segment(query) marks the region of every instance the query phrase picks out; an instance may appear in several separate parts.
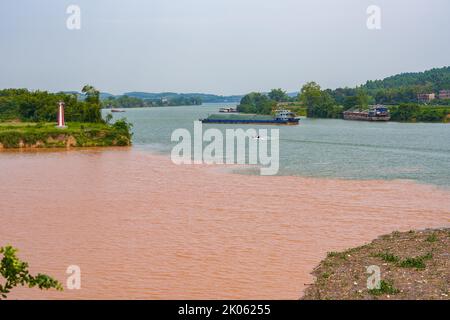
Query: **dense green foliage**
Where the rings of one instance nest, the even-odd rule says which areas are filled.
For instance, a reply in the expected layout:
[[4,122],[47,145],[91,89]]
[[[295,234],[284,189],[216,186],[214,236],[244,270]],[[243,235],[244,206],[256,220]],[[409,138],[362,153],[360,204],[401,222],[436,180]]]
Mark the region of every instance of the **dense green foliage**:
[[450,107],[437,107],[425,106],[414,103],[405,103],[397,106],[390,106],[389,108],[391,115],[391,120],[396,121],[419,122],[441,122],[445,121],[448,114],[450,114]]
[[139,98],[131,97],[124,95],[123,96],[115,97],[109,97],[102,101],[102,107],[105,108],[135,108],[150,107],[154,106],[151,102],[150,100],[144,100]]
[[436,99],[432,101],[433,106],[434,105],[449,106],[450,106],[450,99]]
[[367,81],[363,88],[368,90],[387,89],[393,88],[412,87],[416,86],[425,88],[429,90],[437,92],[441,90],[450,88],[450,67],[445,67],[441,68],[436,68],[422,72],[408,73],[404,73],[392,76],[381,80]]
[[[390,105],[402,103],[417,102],[417,95],[423,93],[434,93],[438,94],[440,90],[445,90],[450,89],[450,67],[442,67],[444,68],[433,69],[423,72],[409,73],[405,73],[389,77],[382,80],[370,80],[360,87],[356,89],[350,88],[339,88],[335,90],[328,90],[337,103],[348,108],[355,104],[358,89],[368,95],[368,99],[370,103],[382,104],[386,104]],[[438,104],[449,105],[449,100],[443,100],[435,99],[432,104]]]
[[261,93],[254,92],[244,96],[241,101],[237,108],[238,111],[244,113],[267,114],[271,114],[273,109],[276,105],[276,101],[272,100],[266,95]]
[[395,121],[402,121],[445,122],[450,111],[450,100],[433,99],[432,106],[417,103],[417,93],[437,93],[441,90],[450,89],[450,66],[423,72],[402,74],[387,78],[383,80],[369,81],[364,85],[354,88],[343,88],[322,90],[319,84],[310,81],[304,85],[296,99],[291,98],[281,89],[272,89],[269,94],[251,93],[243,97],[237,111],[248,113],[270,114],[278,103],[283,102],[283,107],[303,115],[305,110],[308,117],[327,118],[342,118],[342,112],[350,109],[367,110],[369,105],[378,104],[387,104],[391,112],[391,119]]
[[[341,118],[344,111],[352,108],[362,110],[366,109],[373,99],[363,89],[359,88],[352,91],[353,96],[345,97],[343,105],[339,105],[335,99],[334,100],[329,90],[321,90],[320,86],[313,81],[304,85],[301,91],[300,98],[301,103],[307,108],[307,117],[330,118]],[[450,107],[440,106],[431,106],[415,103],[400,103],[402,104],[389,106],[391,116],[391,120],[395,121],[416,122],[442,122],[446,121],[447,116],[450,112]]]
[[44,274],[38,274],[34,276],[29,273],[28,267],[28,263],[21,261],[16,255],[18,250],[10,246],[0,247],[0,253],[3,257],[0,263],[0,274],[5,280],[3,284],[0,284],[0,301],[3,297],[5,300],[12,289],[18,286],[24,286],[26,285],[31,288],[36,287],[42,290],[47,290],[53,288],[57,290],[63,290],[62,286],[56,279]]
[[146,107],[169,106],[195,105],[202,105],[202,100],[198,97],[186,97],[182,96],[166,99],[141,99],[141,98],[124,95],[117,97],[112,96],[108,97],[102,101],[102,108],[139,108]]
[[180,97],[168,99],[166,100],[159,100],[152,102],[160,106],[174,106],[193,105],[201,105],[203,100],[199,97],[190,97],[180,96]]
[[281,105],[285,108],[291,109],[292,111],[296,110],[302,115],[306,115],[304,108],[298,104],[297,97],[290,97],[284,90],[277,88],[279,89],[273,89],[267,94],[257,92],[253,92],[244,96],[241,100],[237,108],[238,112],[247,113],[263,114],[267,115],[272,114],[277,107]]
[[10,89],[0,90],[0,120],[40,121],[56,121],[59,101],[65,102],[65,121],[88,122],[97,123],[102,121],[99,97],[99,92],[91,86],[83,87],[84,101],[79,101],[77,95],[62,93],[51,93],[44,91],[29,91],[26,89]]
[[141,98],[124,95],[117,97],[108,97],[102,101],[102,108],[138,108],[147,107],[170,106],[197,105],[202,105],[202,100],[198,97],[192,97],[178,96],[169,98],[153,99],[141,99]]
[[272,100],[278,102],[286,102],[290,101],[290,98],[285,91],[279,88],[277,89],[273,89],[268,93],[268,97]]
[[300,94],[300,100],[307,110],[307,116],[312,118],[316,117],[321,118],[337,118],[341,117],[343,109],[342,107],[336,105],[334,100],[331,96],[327,91],[323,91],[317,83],[313,82],[309,82],[302,87]]

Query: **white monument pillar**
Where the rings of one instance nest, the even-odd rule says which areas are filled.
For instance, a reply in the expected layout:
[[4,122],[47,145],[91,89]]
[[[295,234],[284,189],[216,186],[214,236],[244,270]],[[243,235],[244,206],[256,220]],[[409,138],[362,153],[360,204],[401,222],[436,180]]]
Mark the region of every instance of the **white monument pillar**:
[[58,123],[57,128],[66,128],[64,117],[64,102],[60,101],[59,103],[58,116]]

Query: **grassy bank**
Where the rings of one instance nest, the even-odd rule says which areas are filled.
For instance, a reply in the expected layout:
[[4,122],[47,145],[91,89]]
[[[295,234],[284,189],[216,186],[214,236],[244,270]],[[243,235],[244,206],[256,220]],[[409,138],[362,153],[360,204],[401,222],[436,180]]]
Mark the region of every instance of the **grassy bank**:
[[408,122],[437,122],[446,123],[450,121],[450,107],[446,106],[436,106],[420,105],[411,103],[409,104],[401,104],[397,106],[389,106],[389,110],[391,114],[391,121]]
[[60,129],[55,127],[56,123],[42,123],[6,122],[0,123],[0,149],[5,148],[45,148],[68,147],[88,147],[121,146],[127,146],[131,145],[131,135],[129,125],[123,121],[119,121],[111,125],[100,123],[78,123],[74,122],[68,123],[66,129]]
[[[420,299],[441,299],[450,300],[450,229],[441,229],[439,230],[411,231],[402,233],[398,232],[380,237],[369,244],[342,252],[330,252],[325,259],[314,269],[313,274],[316,278],[315,283],[308,287],[302,299],[309,300],[336,300],[405,299],[411,300]],[[367,289],[367,282],[370,275],[367,271],[368,266],[379,266],[381,273],[380,287],[375,289]]]

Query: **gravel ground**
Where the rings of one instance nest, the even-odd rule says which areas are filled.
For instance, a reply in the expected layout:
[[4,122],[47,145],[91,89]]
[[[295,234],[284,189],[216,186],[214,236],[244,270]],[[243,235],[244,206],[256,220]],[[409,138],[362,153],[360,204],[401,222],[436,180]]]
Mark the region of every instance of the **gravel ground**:
[[[302,300],[363,300],[380,299],[403,300],[450,300],[450,228],[430,230],[412,231],[402,233],[397,232],[379,237],[370,244],[340,252],[330,252],[325,259],[314,270],[312,274],[316,277],[315,283],[308,287]],[[366,269],[370,266],[376,266],[380,268],[380,279],[379,286],[372,290],[368,289],[368,277],[374,278]]]

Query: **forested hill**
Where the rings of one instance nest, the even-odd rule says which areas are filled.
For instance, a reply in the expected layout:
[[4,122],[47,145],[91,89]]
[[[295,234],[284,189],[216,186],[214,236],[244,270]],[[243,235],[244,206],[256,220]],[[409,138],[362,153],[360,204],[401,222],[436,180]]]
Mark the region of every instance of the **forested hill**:
[[440,68],[436,68],[422,72],[418,72],[404,73],[388,77],[382,80],[368,80],[365,85],[362,86],[363,89],[370,90],[388,89],[406,87],[423,87],[423,89],[436,92],[437,91],[445,89],[450,89],[450,66]]
[[[440,94],[440,90],[450,90],[450,66],[437,69],[433,69],[423,72],[401,74],[389,77],[382,80],[368,81],[363,85],[352,88],[322,89],[319,84],[313,81],[307,83],[302,87],[299,95],[293,97],[289,95],[283,89],[274,89],[267,94],[255,92],[250,93],[243,97],[238,107],[238,112],[249,113],[271,114],[282,103],[284,107],[297,112],[306,111],[307,117],[328,118],[342,118],[343,112],[350,109],[367,110],[369,105],[380,104],[389,106],[391,113],[391,119],[397,121],[412,121],[447,122],[450,118],[450,100],[446,94]],[[427,100],[421,98],[420,94],[430,94]]]
[[182,99],[193,99],[191,98],[201,99],[201,101],[206,103],[223,102],[239,102],[243,95],[224,96],[211,94],[197,93],[179,93],[167,92],[159,93],[137,92],[129,92],[124,94],[129,97],[152,100],[165,99],[171,100]]

